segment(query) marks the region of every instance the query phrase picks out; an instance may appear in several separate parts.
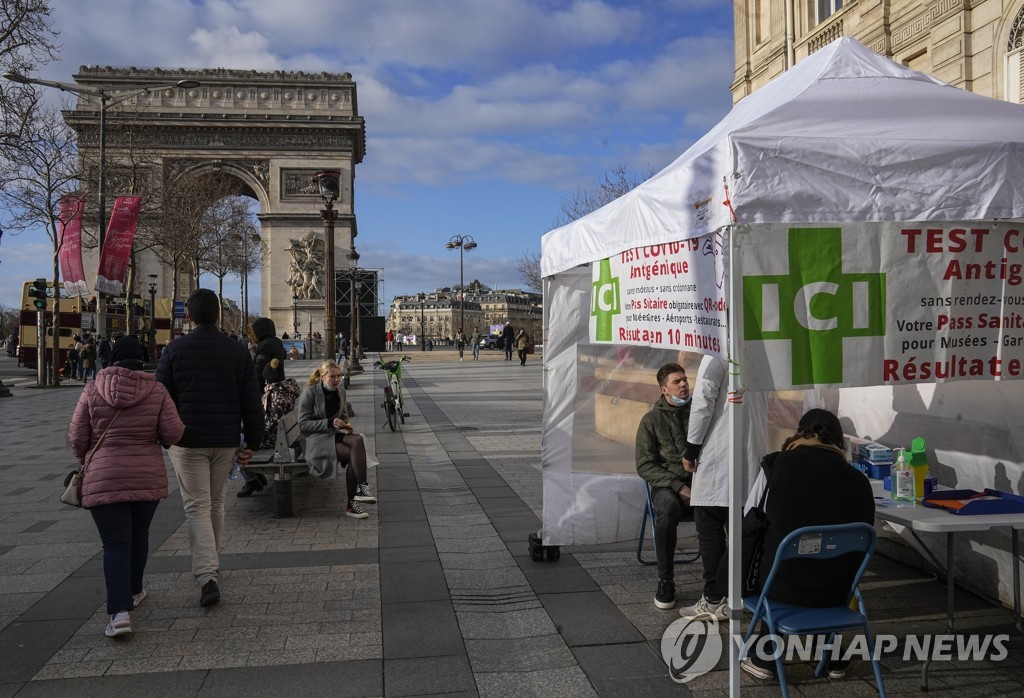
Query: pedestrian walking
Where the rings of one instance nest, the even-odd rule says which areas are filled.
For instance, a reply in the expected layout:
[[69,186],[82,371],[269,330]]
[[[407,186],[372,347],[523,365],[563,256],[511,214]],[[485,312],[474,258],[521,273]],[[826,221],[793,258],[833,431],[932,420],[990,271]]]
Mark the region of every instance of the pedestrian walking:
[[186,301],[187,316],[196,327],[191,333],[175,340],[163,351],[155,378],[167,387],[187,428],[185,436],[169,452],[182,496],[192,557],[192,573],[201,590],[200,606],[208,606],[220,600],[220,548],[228,474],[235,458],[243,467],[252,455],[252,449],[239,445],[241,431],[243,443],[255,447],[263,438],[264,418],[253,360],[247,349],[217,329],[221,302],[210,289],[196,289]]
[[512,361],[513,348],[515,344],[515,332],[513,327],[508,320],[503,327],[502,334],[503,345],[505,352],[506,360]]
[[107,614],[111,617],[104,633],[110,638],[130,634],[132,630],[130,614],[147,595],[143,580],[149,549],[149,528],[160,501],[168,496],[168,483],[161,446],[177,443],[186,429],[167,390],[149,374],[142,371],[142,348],[133,337],[120,341],[112,357],[113,365],[102,371],[82,392],[69,426],[68,438],[77,460],[86,466],[81,489],[83,507],[90,512],[102,540]]
[[475,326],[473,332],[469,340],[471,345],[473,361],[478,361],[480,352],[480,344],[482,340],[482,336],[478,328]]

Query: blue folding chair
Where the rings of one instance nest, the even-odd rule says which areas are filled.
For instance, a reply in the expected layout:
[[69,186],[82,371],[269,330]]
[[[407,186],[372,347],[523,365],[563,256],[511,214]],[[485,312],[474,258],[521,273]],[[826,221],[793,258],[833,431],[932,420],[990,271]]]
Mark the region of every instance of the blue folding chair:
[[[839,525],[811,526],[798,529],[788,534],[779,546],[775,559],[759,597],[751,596],[743,599],[744,608],[754,614],[744,640],[749,640],[760,621],[764,621],[772,636],[827,634],[830,644],[838,631],[859,628],[864,633],[879,693],[882,698],[886,696],[879,663],[874,650],[875,644],[858,584],[876,547],[876,533],[871,525],[862,522]],[[852,552],[863,552],[863,559],[854,577],[843,605],[823,608],[809,607],[783,603],[769,598],[772,584],[782,562],[789,559],[830,559]],[[779,652],[775,660],[777,677],[784,697],[789,695],[783,667],[783,653]],[[819,677],[826,664],[829,655],[823,652],[814,672]],[[849,603],[855,597],[857,601],[858,610],[852,610]]]
[[[648,560],[644,558],[643,553],[644,544],[648,527],[648,520],[650,523],[649,527],[652,543],[654,539],[656,518],[656,513],[653,505],[650,485],[645,479],[645,502],[639,534],[639,539],[636,556],[640,563],[650,566],[657,564],[657,560]],[[674,558],[674,564],[691,564],[700,558],[700,550],[676,550],[683,556]]]

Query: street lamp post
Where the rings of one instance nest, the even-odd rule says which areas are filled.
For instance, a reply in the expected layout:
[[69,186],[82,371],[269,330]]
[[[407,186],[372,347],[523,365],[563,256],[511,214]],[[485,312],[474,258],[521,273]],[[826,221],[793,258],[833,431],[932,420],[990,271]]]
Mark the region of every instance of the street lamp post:
[[155,298],[157,287],[157,274],[148,274],[149,281],[150,307],[149,351],[150,361],[155,361],[156,357],[156,339],[155,316]]
[[454,235],[445,246],[450,250],[458,248],[460,255],[460,300],[459,304],[460,314],[460,330],[465,332],[464,315],[464,298],[465,294],[463,270],[463,251],[471,251],[477,247],[475,240],[470,235]]
[[[201,84],[195,80],[181,80],[172,84],[142,87],[120,86],[113,85],[103,86],[91,86],[51,81],[32,78],[13,72],[5,72],[2,77],[13,82],[55,88],[65,92],[99,98],[99,122],[98,129],[99,143],[98,192],[98,236],[100,255],[102,254],[106,226],[105,203],[106,127],[106,113],[108,108],[123,102],[131,98],[157,90],[175,87],[186,89],[191,89]],[[106,301],[102,292],[98,292],[96,307],[96,332],[100,335],[106,335]]]
[[297,337],[299,333],[299,324],[297,314],[297,309],[298,299],[296,295],[293,295],[292,299],[293,319],[293,336]]
[[340,194],[340,170],[323,170],[313,176],[326,207],[320,211],[324,227],[325,248],[324,271],[324,359],[332,359],[336,358],[336,310],[335,306],[336,288],[334,273],[334,245],[335,225],[337,214],[332,205]]
[[250,243],[259,245],[260,237],[250,225],[245,232],[234,234],[233,239],[241,244],[241,279],[240,290],[242,301],[242,317],[239,334],[244,337],[248,321],[249,312],[248,275],[250,269],[250,260],[252,253]]
[[426,352],[425,320],[425,310],[424,312],[426,296],[425,294],[419,294],[421,322],[420,330],[421,342],[421,352]]
[[348,257],[351,265],[350,294],[351,299],[349,351],[349,363],[348,374],[365,372],[359,361],[358,332],[358,318],[359,310],[356,279],[359,256],[354,247]]

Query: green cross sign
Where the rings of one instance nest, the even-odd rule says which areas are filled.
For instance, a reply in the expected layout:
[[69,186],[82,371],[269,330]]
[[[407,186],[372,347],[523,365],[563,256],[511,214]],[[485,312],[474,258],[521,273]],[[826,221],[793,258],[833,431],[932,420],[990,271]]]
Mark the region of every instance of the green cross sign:
[[880,336],[885,335],[886,277],[885,273],[843,273],[842,230],[838,228],[795,228],[789,230],[788,249],[789,273],[785,275],[743,276],[744,341],[790,340],[792,356],[792,381],[794,385],[843,383],[843,339],[849,337]]
[[621,305],[619,279],[611,274],[610,259],[601,259],[599,265],[599,278],[592,285],[592,295],[591,316],[596,318],[596,324],[595,341],[608,342],[613,341],[613,316],[621,313]]

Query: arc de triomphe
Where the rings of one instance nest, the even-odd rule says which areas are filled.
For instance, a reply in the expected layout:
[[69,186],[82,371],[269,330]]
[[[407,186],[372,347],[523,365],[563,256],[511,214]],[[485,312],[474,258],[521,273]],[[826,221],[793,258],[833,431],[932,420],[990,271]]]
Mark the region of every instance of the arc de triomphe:
[[[178,70],[96,67],[83,66],[73,77],[82,86],[131,90],[170,85],[186,79],[199,81],[199,87],[154,89],[106,109],[106,169],[109,174],[130,147],[146,151],[149,190],[143,196],[159,196],[158,190],[180,178],[216,172],[236,179],[241,193],[257,200],[265,253],[261,287],[261,314],[273,318],[280,332],[291,332],[297,292],[303,333],[310,317],[314,331],[323,331],[323,292],[296,281],[293,259],[303,259],[302,250],[318,246],[311,258],[322,260],[323,228],[319,212],[323,205],[312,177],[320,169],[341,170],[341,192],[335,204],[335,266],[346,269],[357,231],[353,205],[354,166],[362,161],[365,150],[365,124],[357,109],[356,85],[349,73],[264,72],[222,69]],[[65,118],[78,134],[79,153],[86,171],[95,167],[99,157],[99,97],[82,94]],[[157,273],[160,296],[169,296],[174,282],[153,253],[138,255],[136,279]],[[106,202],[108,213],[115,195],[127,193],[115,190],[117,179],[107,175]],[[184,269],[178,283],[179,293],[195,282]],[[85,268],[96,269],[95,256]]]

